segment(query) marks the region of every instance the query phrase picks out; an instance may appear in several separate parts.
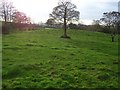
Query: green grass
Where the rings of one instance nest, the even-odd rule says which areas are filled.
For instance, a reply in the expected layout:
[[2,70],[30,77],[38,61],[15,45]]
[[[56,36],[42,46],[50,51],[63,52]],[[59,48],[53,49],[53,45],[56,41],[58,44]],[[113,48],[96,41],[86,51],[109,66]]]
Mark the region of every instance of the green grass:
[[79,31],[75,30],[69,30],[68,33],[71,38],[72,39],[66,39],[60,38],[63,32],[62,30],[54,30],[50,29],[52,30],[45,30],[31,31],[19,32],[6,35],[3,35],[3,61],[2,59],[3,67],[3,88],[57,88],[118,88],[118,74],[120,73],[118,70],[118,37],[115,38],[115,42],[111,42],[111,37],[107,34],[96,32],[92,32],[80,30]]
[[0,34],[0,90],[2,87],[2,34]]

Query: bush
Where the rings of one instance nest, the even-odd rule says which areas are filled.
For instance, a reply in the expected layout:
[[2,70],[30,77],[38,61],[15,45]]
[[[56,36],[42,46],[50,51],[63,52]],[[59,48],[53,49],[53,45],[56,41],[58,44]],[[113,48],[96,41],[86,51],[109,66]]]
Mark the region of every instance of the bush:
[[2,34],[8,34],[9,32],[9,27],[7,25],[3,24],[2,27]]

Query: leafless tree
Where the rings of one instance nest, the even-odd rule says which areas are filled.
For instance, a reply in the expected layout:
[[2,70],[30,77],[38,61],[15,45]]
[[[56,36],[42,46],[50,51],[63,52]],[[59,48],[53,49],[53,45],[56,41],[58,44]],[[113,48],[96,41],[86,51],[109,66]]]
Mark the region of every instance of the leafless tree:
[[72,4],[69,0],[68,1],[64,0],[60,0],[58,4],[58,7],[57,5],[54,9],[53,7],[53,11],[50,15],[50,18],[52,18],[57,21],[59,22],[63,22],[64,24],[64,35],[61,37],[66,38],[68,38],[66,30],[67,30],[67,26],[68,22],[74,20],[74,21],[78,21],[79,19],[79,13],[80,15],[79,11],[74,10],[76,9],[76,5]]
[[5,21],[5,24],[7,22],[11,22],[12,20],[12,15],[15,10],[15,9],[12,2],[10,2],[7,0],[1,0],[0,7],[0,17],[3,18],[1,19]]

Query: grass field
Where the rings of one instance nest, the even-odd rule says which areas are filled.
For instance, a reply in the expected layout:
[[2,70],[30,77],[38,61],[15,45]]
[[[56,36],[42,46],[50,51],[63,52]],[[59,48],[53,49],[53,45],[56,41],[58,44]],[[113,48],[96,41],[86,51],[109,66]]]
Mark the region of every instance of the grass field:
[[0,90],[2,87],[2,35],[0,33]]
[[118,37],[116,37],[115,42],[111,42],[111,38],[110,35],[102,33],[79,30],[80,31],[74,30],[69,30],[68,33],[71,38],[72,39],[66,39],[60,38],[63,32],[62,30],[53,29],[45,29],[47,30],[29,31],[28,31],[13,33],[7,35],[3,35],[3,47],[2,45],[3,53],[2,61],[3,67],[2,66],[3,75],[3,88],[57,88],[118,88],[118,73],[119,75],[118,66]]

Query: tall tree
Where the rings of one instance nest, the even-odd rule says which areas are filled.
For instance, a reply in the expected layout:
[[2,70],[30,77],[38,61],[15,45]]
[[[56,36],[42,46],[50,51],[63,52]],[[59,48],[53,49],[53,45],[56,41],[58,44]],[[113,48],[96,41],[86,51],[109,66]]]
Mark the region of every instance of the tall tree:
[[53,11],[50,15],[50,17],[59,22],[62,22],[64,25],[64,35],[61,37],[66,38],[68,38],[67,34],[67,30],[66,32],[67,29],[67,26],[68,22],[73,20],[78,21],[79,19],[79,13],[80,15],[79,11],[74,10],[76,9],[76,5],[72,4],[70,1],[60,0],[58,4],[59,5],[55,7],[54,6]]
[[14,13],[15,9],[11,1],[10,3],[8,0],[2,0],[2,2],[0,4],[0,17],[6,22],[4,23],[9,22],[13,21],[12,20],[12,14]]
[[100,19],[103,23],[106,27],[107,26],[110,31],[112,39],[112,42],[114,42],[114,39],[116,35],[119,31],[118,32],[120,25],[120,13],[119,12],[111,11],[113,12],[109,12],[103,13],[103,18]]

